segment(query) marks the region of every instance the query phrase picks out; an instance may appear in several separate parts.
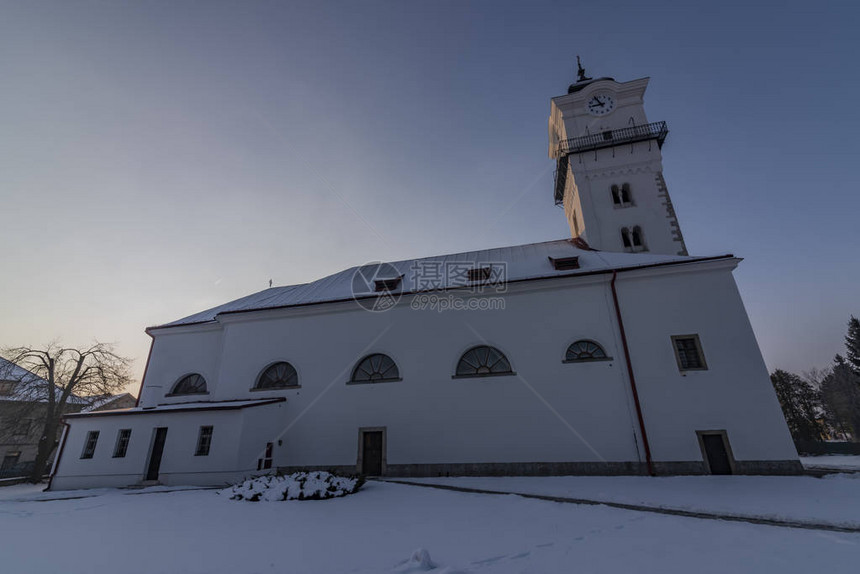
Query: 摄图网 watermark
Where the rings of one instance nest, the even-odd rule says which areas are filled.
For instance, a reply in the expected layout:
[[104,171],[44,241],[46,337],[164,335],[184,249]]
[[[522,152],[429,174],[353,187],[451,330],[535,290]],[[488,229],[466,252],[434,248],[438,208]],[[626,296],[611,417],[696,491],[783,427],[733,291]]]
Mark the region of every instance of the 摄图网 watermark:
[[[354,299],[362,308],[374,312],[386,311],[395,307],[404,293],[415,293],[409,307],[414,310],[433,310],[439,312],[451,310],[493,310],[504,309],[505,301],[503,297],[493,297],[507,292],[507,262],[442,261],[438,260],[415,260],[408,266],[408,275],[399,269],[406,267],[382,262],[373,262],[357,267],[352,279],[352,294]],[[456,289],[456,293],[439,293]],[[473,295],[491,295],[488,297],[477,297]]]

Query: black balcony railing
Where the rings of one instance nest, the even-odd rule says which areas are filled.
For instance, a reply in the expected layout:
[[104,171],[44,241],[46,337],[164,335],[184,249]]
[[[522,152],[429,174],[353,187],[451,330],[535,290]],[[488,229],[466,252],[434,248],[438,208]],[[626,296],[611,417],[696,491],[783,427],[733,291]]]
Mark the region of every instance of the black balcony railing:
[[668,133],[666,121],[607,131],[576,138],[572,138],[559,143],[558,150],[559,156],[606,148],[618,145],[650,140],[656,140],[659,147],[663,144]]

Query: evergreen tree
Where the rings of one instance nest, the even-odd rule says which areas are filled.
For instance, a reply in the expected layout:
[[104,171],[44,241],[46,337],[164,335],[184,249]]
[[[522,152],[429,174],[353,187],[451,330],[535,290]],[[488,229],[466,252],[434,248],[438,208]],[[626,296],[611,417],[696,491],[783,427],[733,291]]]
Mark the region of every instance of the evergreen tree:
[[842,432],[850,433],[856,441],[860,440],[860,377],[850,367],[849,362],[839,355],[837,355],[834,367],[829,375],[823,381],[821,391],[822,401],[829,419],[833,427]]
[[845,338],[846,352],[845,362],[849,365],[854,374],[860,376],[860,320],[852,315],[848,323],[848,331]]
[[848,323],[848,331],[845,339],[846,355],[836,354],[834,361],[834,366],[831,372],[824,380],[821,386],[822,396],[822,401],[832,426],[842,432],[850,433],[855,441],[860,441],[860,321],[852,315]]
[[814,441],[821,440],[822,433],[825,429],[819,421],[820,399],[818,390],[809,382],[795,374],[778,369],[771,374],[771,381],[775,390],[793,439],[797,441]]

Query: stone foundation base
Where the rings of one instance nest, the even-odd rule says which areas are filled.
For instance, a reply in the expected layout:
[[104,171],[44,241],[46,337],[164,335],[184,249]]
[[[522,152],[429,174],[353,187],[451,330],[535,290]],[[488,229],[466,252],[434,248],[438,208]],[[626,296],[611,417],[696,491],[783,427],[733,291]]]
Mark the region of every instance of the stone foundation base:
[[[426,464],[387,464],[383,471],[383,476],[408,478],[454,476],[564,476],[568,475],[595,476],[647,475],[647,465],[643,462],[523,462],[519,463],[448,463]],[[776,460],[772,461],[734,461],[735,473],[745,475],[796,475],[803,474],[803,468],[799,460]],[[661,476],[684,475],[702,475],[706,473],[703,461],[655,461],[653,465],[656,474]],[[360,472],[355,465],[331,465],[329,466],[296,466],[278,467],[279,472],[286,473],[314,470],[324,470],[339,474],[355,474]]]

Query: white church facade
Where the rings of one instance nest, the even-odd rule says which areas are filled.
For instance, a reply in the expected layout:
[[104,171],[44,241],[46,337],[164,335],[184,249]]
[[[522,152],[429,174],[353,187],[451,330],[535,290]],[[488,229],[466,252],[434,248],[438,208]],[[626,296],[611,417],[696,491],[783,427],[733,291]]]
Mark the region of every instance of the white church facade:
[[732,273],[741,260],[735,256],[689,257],[663,178],[660,151],[667,132],[665,124],[648,124],[642,102],[648,79],[620,83],[608,78],[590,80],[580,69],[580,80],[551,104],[550,156],[558,162],[555,197],[564,208],[574,237],[555,241],[352,268],[308,284],[272,288],[147,331],[153,340],[136,408],[69,416],[52,475],[51,489],[152,484],[222,484],[260,473],[312,468],[380,476],[607,474],[796,473],[802,470]]

